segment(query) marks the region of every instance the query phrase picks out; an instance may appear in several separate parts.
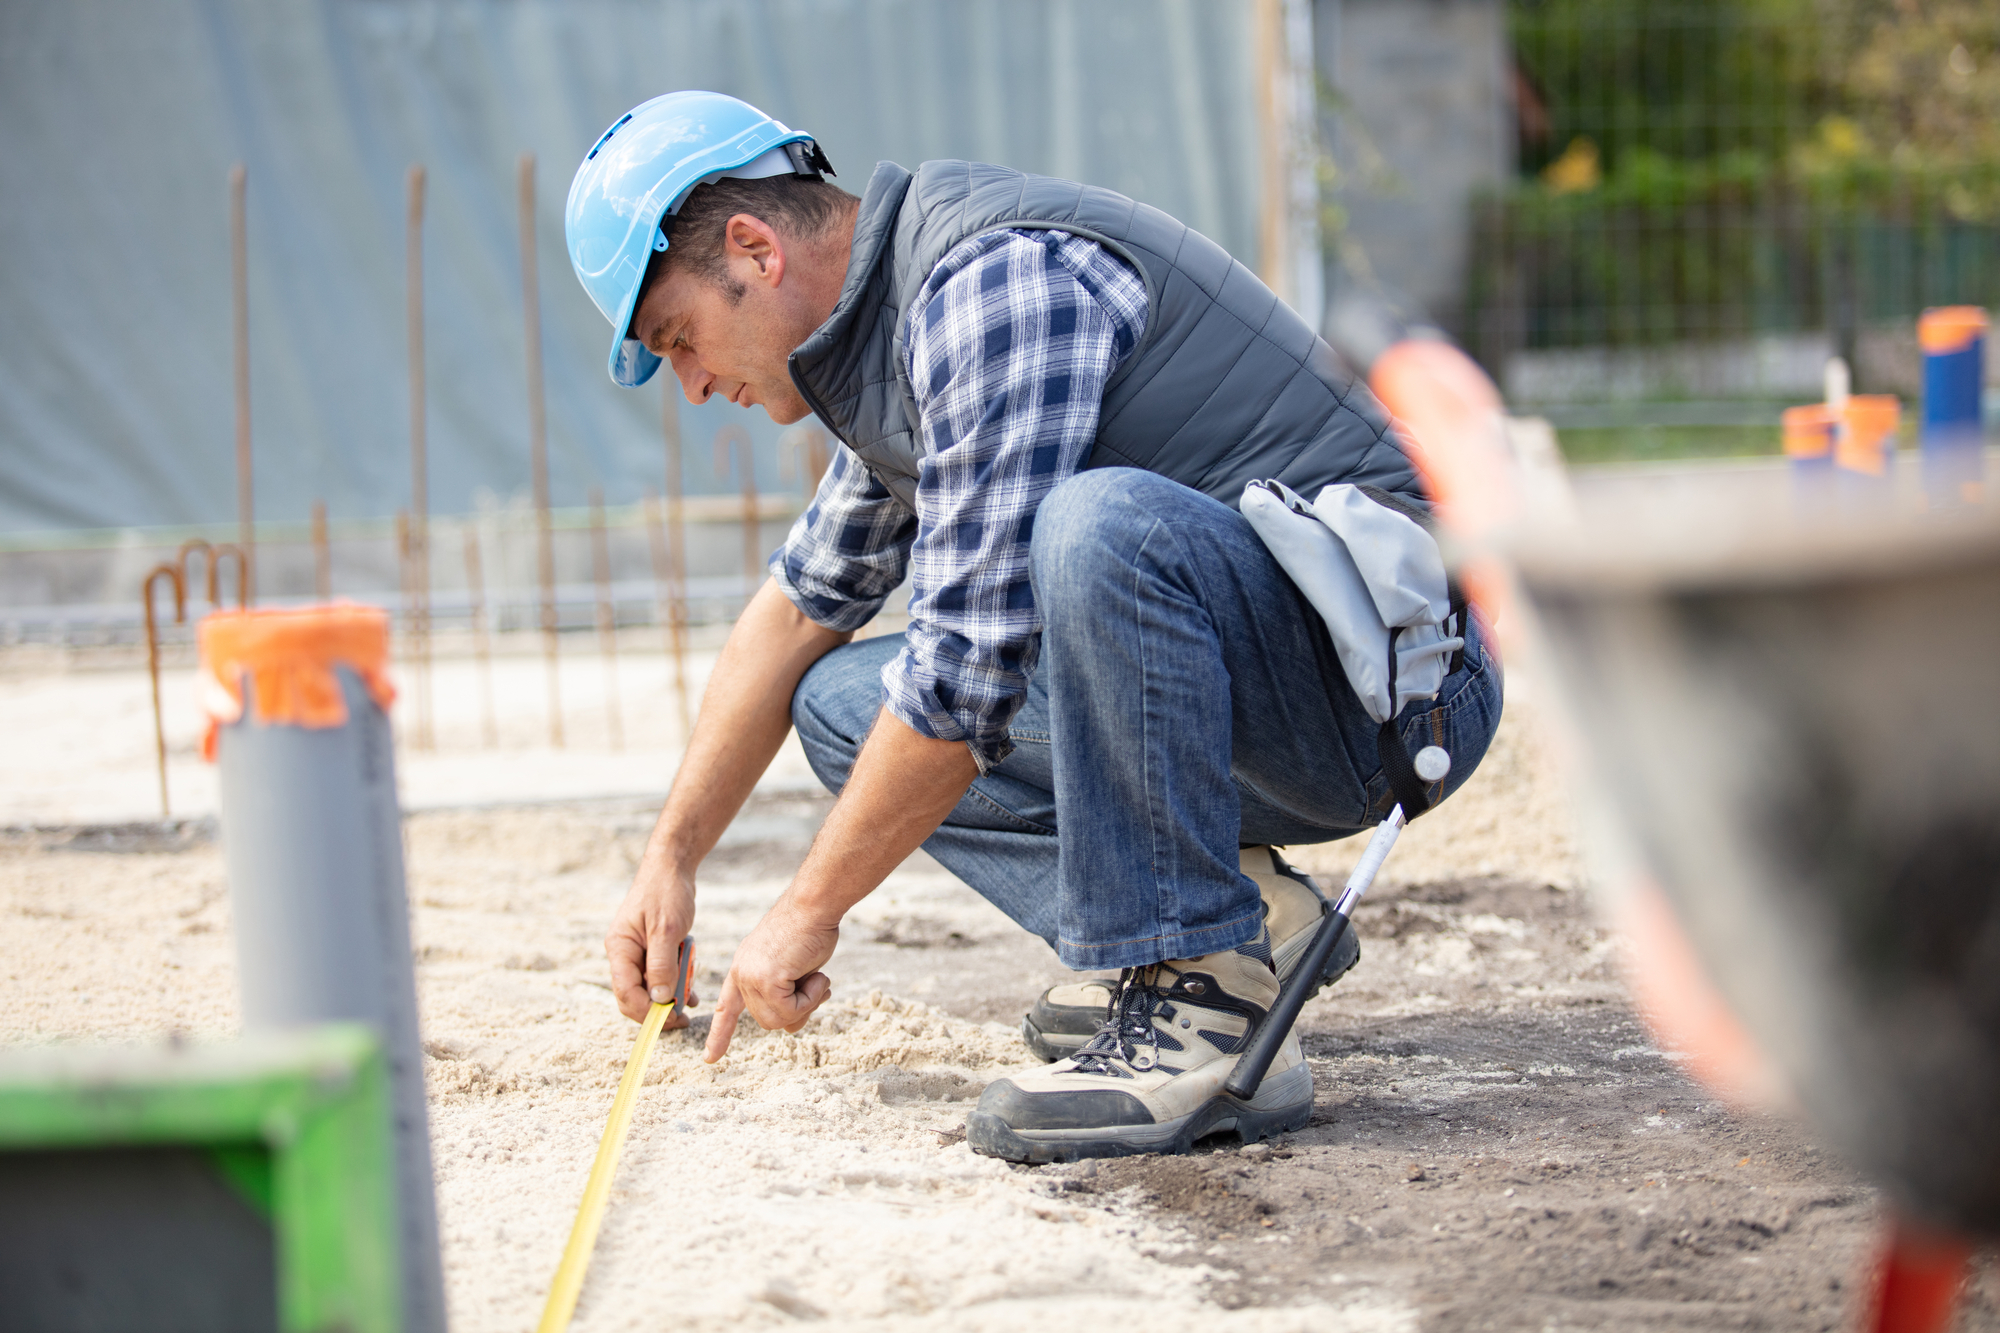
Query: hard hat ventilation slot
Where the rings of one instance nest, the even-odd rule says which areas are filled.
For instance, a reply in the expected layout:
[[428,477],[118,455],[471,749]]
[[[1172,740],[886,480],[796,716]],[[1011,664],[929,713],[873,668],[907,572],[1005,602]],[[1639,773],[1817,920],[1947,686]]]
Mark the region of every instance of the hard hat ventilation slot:
[[604,133],[587,156],[586,161],[593,160],[606,142],[615,135],[620,128],[633,119],[633,114],[629,112]]

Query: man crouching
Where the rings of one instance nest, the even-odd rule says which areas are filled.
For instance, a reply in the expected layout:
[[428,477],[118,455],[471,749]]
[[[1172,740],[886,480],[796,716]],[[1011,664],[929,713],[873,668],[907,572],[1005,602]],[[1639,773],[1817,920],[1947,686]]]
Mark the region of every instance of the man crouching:
[[[1034,1005],[1023,1031],[1048,1064],[990,1084],[967,1126],[975,1150],[1024,1162],[1185,1149],[1201,1135],[1231,1128],[1246,1141],[1304,1126],[1313,1082],[1293,1034],[1252,1100],[1222,1090],[1239,1049],[1298,965],[1320,914],[1320,892],[1273,847],[1341,838],[1381,820],[1395,802],[1371,721],[1342,671],[1324,625],[1235,507],[1247,481],[1273,477],[1306,494],[1342,482],[1421,514],[1429,505],[1385,414],[1300,318],[1222,249],[1163,213],[1106,190],[965,161],[878,165],[859,199],[833,186],[819,145],[731,97],[690,91],[648,101],[607,132],[576,175],[565,221],[577,275],[612,323],[611,376],[636,387],[665,359],[695,404],[718,394],[784,424],[817,414],[841,447],[725,645],[670,797],[606,942],[620,1007],[636,1020],[670,982],[676,945],[695,920],[695,873],[794,725],[817,775],[840,796],[794,880],[735,951],[705,1053],[720,1058],[743,1011],[765,1027],[796,1031],[831,990],[825,972],[844,914],[920,846],[1079,970],[1118,970],[1118,979],[1054,987]],[[1426,795],[1440,801],[1474,770],[1501,715],[1501,676],[1476,616],[1465,616],[1463,650],[1434,701],[1410,704],[1393,723],[1408,746],[1442,745],[1455,762]],[[849,642],[907,576],[911,586],[907,632]],[[1352,935],[1310,986],[1330,984],[1358,957]]]

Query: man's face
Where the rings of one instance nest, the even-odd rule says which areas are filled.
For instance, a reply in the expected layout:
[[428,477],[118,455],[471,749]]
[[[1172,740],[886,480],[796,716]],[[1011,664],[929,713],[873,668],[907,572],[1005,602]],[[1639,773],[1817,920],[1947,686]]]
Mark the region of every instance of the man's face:
[[725,224],[725,283],[672,267],[648,289],[631,324],[636,337],[670,364],[690,402],[700,404],[718,395],[741,407],[762,406],[773,421],[782,425],[802,420],[811,411],[792,383],[787,363],[790,353],[824,320],[827,312],[815,313],[806,292],[803,255],[789,252],[774,230],[750,215],[736,215]]

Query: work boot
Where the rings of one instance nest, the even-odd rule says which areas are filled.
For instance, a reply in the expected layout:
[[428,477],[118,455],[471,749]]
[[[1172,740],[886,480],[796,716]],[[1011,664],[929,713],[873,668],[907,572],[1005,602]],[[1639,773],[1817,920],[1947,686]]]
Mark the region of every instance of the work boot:
[[1016,1162],[1038,1163],[1149,1153],[1180,1153],[1208,1134],[1232,1131],[1245,1143],[1303,1128],[1311,1118],[1313,1082],[1295,1033],[1288,1033],[1254,1098],[1241,1102],[1222,1088],[1245,1044],[1279,994],[1279,983],[1268,963],[1242,952],[1229,951],[1126,970],[1095,1034],[1071,1057],[999,1079],[987,1087],[967,1120],[966,1137],[974,1151]]
[[[1265,906],[1265,918],[1280,982],[1288,980],[1304,955],[1321,916],[1322,895],[1311,876],[1287,863],[1272,846],[1257,845],[1241,849],[1240,869],[1257,883]],[[1050,1062],[1069,1056],[1093,1036],[1107,1016],[1109,1005],[1118,985],[1117,978],[1101,977],[1053,986],[1043,993],[1024,1017],[1021,1032],[1030,1050]],[[1350,923],[1311,994],[1316,995],[1355,965],[1359,956],[1358,939]]]

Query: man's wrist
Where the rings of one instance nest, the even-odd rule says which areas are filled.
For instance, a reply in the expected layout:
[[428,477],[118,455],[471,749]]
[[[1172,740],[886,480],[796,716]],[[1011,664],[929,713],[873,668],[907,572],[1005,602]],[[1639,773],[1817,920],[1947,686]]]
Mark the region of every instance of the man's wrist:
[[657,831],[650,838],[643,857],[643,865],[655,873],[691,879],[705,854],[704,850],[696,848],[683,830],[677,829],[671,832]]
[[797,874],[783,896],[786,904],[812,928],[837,929],[852,904],[821,878],[813,873],[809,861]]
[[691,903],[695,896],[695,877],[694,868],[679,861],[648,853],[643,860],[633,882],[633,891],[643,895],[683,893]]

